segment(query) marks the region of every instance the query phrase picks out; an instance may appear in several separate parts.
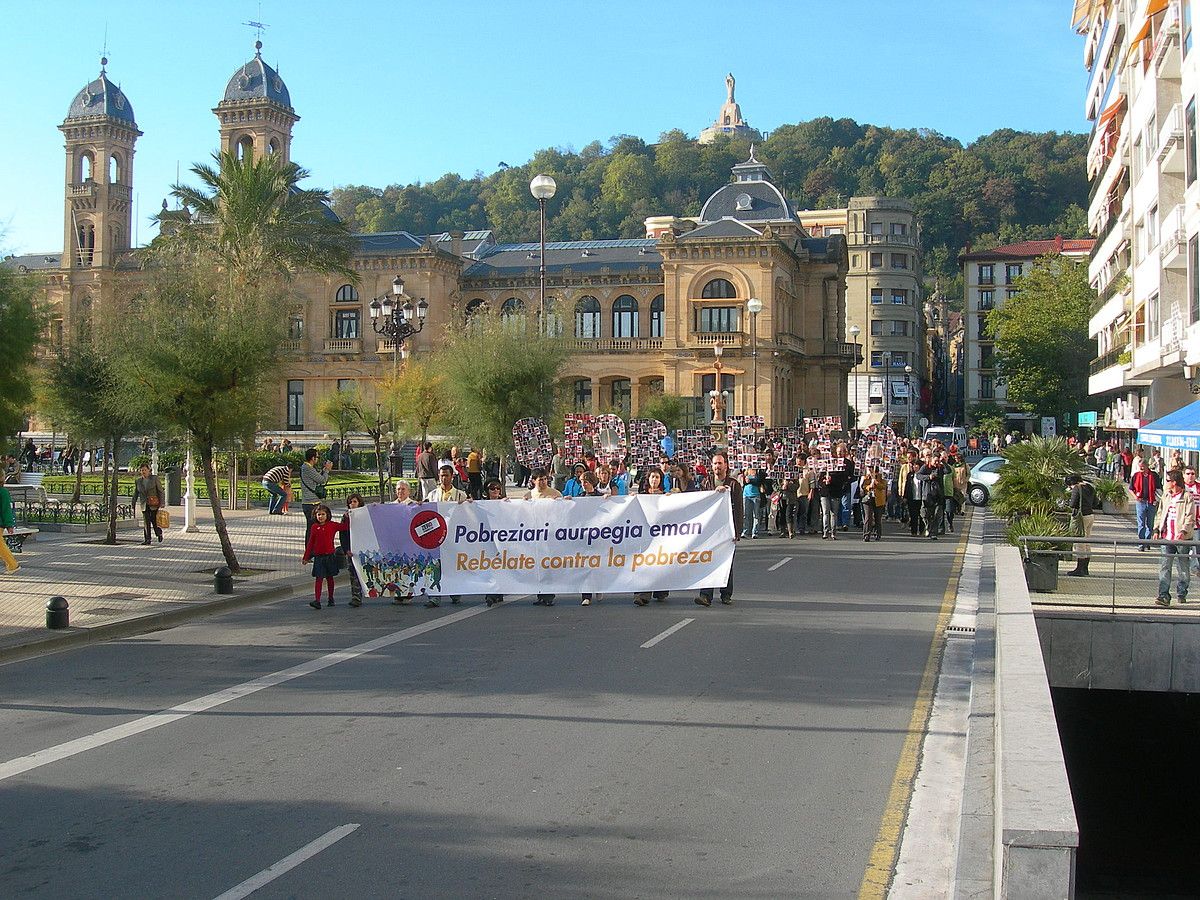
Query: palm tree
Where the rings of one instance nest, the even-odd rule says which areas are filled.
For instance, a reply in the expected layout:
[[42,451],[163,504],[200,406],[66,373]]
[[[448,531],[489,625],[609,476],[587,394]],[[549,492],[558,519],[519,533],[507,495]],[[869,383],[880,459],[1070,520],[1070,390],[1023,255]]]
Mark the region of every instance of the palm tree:
[[354,283],[359,279],[349,265],[356,245],[347,225],[335,216],[327,205],[328,195],[321,189],[304,189],[297,185],[310,174],[300,166],[277,155],[241,158],[228,151],[213,155],[217,166],[196,163],[190,171],[202,181],[201,188],[177,183],[170,192],[182,205],[186,215],[165,210],[156,217],[163,231],[156,243],[171,251],[201,251],[214,258],[239,288],[289,277],[300,271],[342,275]]
[[189,432],[202,464],[217,532],[227,564],[235,573],[239,570],[216,488],[215,455],[216,446],[254,431],[259,410],[255,402],[272,376],[271,367],[285,333],[278,320],[278,303],[289,279],[299,271],[340,275],[353,284],[360,280],[350,266],[356,243],[347,226],[329,210],[325,191],[298,187],[308,172],[277,155],[240,158],[229,152],[213,155],[217,165],[197,164],[190,169],[202,186],[175,185],[171,192],[184,209],[159,214],[160,234],[146,255],[146,263],[157,272],[150,293],[131,316],[143,315],[145,334],[155,329],[174,329],[176,339],[155,342],[154,350],[131,348],[130,384],[156,400],[160,419]]

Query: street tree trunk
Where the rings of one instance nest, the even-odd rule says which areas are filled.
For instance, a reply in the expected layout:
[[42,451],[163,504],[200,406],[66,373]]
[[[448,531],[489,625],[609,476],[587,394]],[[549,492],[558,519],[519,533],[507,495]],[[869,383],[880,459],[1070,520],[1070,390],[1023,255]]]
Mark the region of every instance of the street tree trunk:
[[381,503],[387,502],[387,497],[385,496],[386,484],[383,460],[381,449],[381,433],[378,429],[370,432],[373,440],[379,487],[379,497]]
[[214,526],[219,539],[226,564],[234,575],[240,573],[240,565],[229,538],[227,526],[217,485],[217,477],[214,466],[214,449],[212,443],[208,441],[201,445],[199,449],[205,482],[207,487],[210,503],[214,516]]
[[82,442],[77,445],[75,465],[75,480],[71,503],[76,504],[80,502],[83,475],[82,456],[83,455]]
[[120,443],[119,435],[112,438],[113,471],[108,496],[108,529],[104,544],[117,544],[117,502],[119,491],[118,467],[116,461]]

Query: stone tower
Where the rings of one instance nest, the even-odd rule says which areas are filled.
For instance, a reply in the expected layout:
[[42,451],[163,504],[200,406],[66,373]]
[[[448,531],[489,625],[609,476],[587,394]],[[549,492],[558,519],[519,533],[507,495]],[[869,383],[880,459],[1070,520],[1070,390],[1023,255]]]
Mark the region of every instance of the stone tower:
[[285,161],[289,161],[293,126],[300,119],[292,107],[288,90],[278,73],[263,61],[261,54],[262,42],[256,40],[254,57],[236,70],[228,82],[223,99],[213,110],[220,123],[220,144],[222,151],[230,152],[239,158],[256,158],[264,154],[281,154]]
[[700,132],[698,139],[698,143],[712,143],[719,134],[742,137],[756,141],[762,140],[761,134],[746,123],[742,117],[740,106],[735,99],[735,80],[731,72],[725,79],[727,95],[717,119],[714,123]]
[[107,59],[102,57],[100,75],[77,94],[60,129],[65,137],[66,163],[63,267],[70,269],[107,268],[114,265],[119,254],[132,246],[132,205],[133,163],[136,139],[143,133],[138,130],[131,105],[119,87],[108,80],[106,72]]

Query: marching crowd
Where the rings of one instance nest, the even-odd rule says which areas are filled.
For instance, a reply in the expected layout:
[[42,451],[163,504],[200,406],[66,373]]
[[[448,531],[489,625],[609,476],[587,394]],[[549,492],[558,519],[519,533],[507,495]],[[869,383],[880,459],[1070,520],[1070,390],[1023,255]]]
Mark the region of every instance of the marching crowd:
[[[849,441],[834,444],[829,456],[801,441],[788,465],[777,465],[774,453],[762,447],[763,466],[732,472],[727,452],[714,448],[693,465],[664,454],[655,465],[631,468],[627,456],[616,455],[606,461],[587,450],[582,461],[571,465],[556,448],[549,467],[513,471],[513,486],[527,489],[524,499],[583,500],[633,494],[665,494],[716,490],[728,493],[737,539],[751,540],[770,535],[792,539],[820,533],[825,540],[835,540],[854,529],[864,542],[883,540],[883,522],[900,522],[911,536],[934,540],[953,531],[955,519],[963,510],[969,470],[957,447],[937,440],[900,440],[894,462],[876,444],[856,452]],[[334,605],[334,582],[339,571],[350,567],[349,512],[338,521],[324,500],[332,462],[309,450],[298,478],[307,528],[302,563],[313,563],[314,596],[309,605],[321,609],[323,585],[329,606]],[[488,467],[486,452],[461,454],[455,446],[441,458],[427,442],[415,459],[419,498],[414,498],[408,481],[395,483],[395,504],[511,499],[499,472]],[[292,496],[294,478],[287,466],[279,466],[262,477],[272,497],[270,514],[282,513]],[[718,590],[700,590],[694,603],[710,607],[715,592],[725,606],[734,603],[732,570],[727,584]],[[633,602],[639,606],[668,601],[668,591],[636,592]],[[352,574],[350,606],[362,605],[361,587]],[[554,606],[555,594],[537,594],[535,605]],[[603,599],[599,593],[582,593],[581,605],[591,605]],[[348,510],[363,504],[362,496],[353,493],[347,500]],[[425,595],[426,607],[440,605],[438,595]],[[412,602],[412,596],[397,596],[391,601],[399,606]],[[485,596],[488,606],[504,601],[502,595]],[[460,596],[449,595],[450,603],[460,603]]]

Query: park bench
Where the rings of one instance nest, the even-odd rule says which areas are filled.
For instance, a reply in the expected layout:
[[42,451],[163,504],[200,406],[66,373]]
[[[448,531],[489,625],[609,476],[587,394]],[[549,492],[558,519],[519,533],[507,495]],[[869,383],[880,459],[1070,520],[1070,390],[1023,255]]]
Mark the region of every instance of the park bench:
[[12,534],[4,533],[4,539],[13,553],[18,553],[22,552],[24,542],[37,534],[39,530],[25,526],[17,526],[14,530]]

